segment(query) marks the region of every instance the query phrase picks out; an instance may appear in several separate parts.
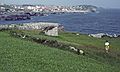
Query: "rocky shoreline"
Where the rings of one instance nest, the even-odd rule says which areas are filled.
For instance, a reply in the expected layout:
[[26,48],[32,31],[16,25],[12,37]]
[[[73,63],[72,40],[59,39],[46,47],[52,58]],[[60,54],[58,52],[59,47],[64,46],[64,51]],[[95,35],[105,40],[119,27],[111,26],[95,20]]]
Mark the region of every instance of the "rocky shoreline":
[[120,37],[120,34],[111,34],[113,35],[106,33],[98,33],[96,34],[90,34],[87,36],[98,38],[102,38],[107,37],[112,38],[116,38]]

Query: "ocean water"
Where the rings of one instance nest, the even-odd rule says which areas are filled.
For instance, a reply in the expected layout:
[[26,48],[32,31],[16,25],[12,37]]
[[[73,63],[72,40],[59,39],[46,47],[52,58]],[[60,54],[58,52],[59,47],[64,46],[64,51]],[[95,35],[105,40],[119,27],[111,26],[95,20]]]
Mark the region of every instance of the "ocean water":
[[16,23],[14,24],[19,23],[34,22],[41,22],[39,21],[45,22],[43,21],[48,22],[56,22],[62,24],[65,28],[66,31],[78,32],[86,34],[97,33],[101,33],[116,34],[120,34],[120,9],[103,9],[105,10],[100,10],[100,13],[89,13],[85,14],[81,13],[73,13],[61,14],[57,14],[45,16],[39,17],[32,17],[32,19],[31,20],[15,21],[0,21],[0,24],[11,24]]

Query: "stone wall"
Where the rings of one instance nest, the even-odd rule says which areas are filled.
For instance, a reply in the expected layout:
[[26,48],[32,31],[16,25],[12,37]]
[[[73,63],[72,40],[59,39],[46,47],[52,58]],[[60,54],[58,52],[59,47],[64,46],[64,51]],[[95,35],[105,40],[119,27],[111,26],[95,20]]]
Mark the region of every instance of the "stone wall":
[[36,23],[30,23],[16,24],[4,25],[0,25],[0,29],[14,29],[25,30],[29,30],[40,29],[41,30],[48,26],[54,26],[58,27],[60,25],[58,23],[54,23],[44,22],[40,22]]

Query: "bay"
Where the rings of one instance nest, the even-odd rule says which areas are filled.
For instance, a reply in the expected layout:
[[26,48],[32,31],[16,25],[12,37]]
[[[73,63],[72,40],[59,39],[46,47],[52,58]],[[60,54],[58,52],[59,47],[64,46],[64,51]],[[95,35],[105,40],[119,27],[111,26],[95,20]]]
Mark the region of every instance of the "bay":
[[54,22],[62,24],[65,28],[66,31],[79,32],[85,34],[100,33],[116,34],[120,34],[120,9],[104,9],[99,11],[101,12],[99,13],[73,13],[57,14],[51,14],[47,16],[42,16],[34,17],[33,16],[31,20],[13,21],[0,21],[0,24],[17,24],[21,23],[36,22]]

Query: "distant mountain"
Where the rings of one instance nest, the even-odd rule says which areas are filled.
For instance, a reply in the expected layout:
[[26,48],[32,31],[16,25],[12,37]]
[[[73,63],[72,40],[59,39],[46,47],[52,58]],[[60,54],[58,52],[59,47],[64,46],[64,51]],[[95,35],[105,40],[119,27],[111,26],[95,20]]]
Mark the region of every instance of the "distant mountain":
[[75,8],[77,10],[81,10],[85,11],[96,12],[98,8],[98,7],[91,5],[76,5],[78,6],[73,6],[73,8]]

